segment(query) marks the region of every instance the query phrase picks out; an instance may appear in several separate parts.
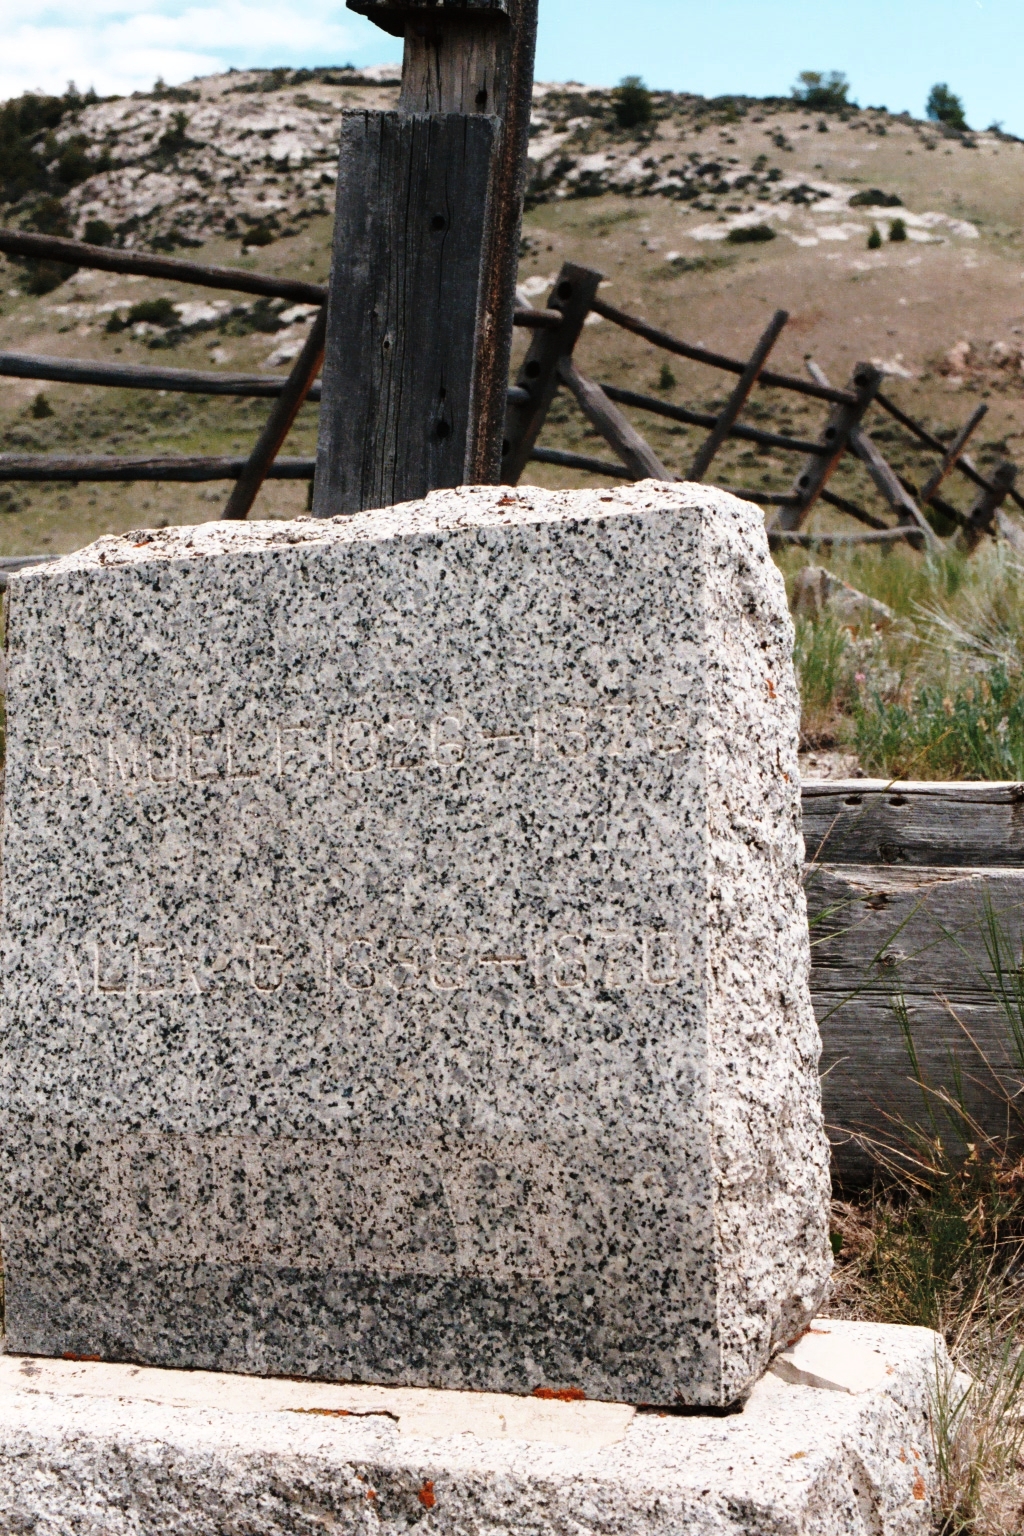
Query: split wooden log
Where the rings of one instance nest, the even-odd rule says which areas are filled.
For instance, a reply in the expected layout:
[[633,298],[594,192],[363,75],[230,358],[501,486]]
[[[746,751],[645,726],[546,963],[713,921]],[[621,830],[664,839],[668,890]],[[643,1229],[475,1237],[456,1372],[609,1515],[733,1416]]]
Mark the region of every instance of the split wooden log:
[[[719,418],[711,413],[694,411],[676,404],[601,381],[601,387],[609,398],[619,404],[623,404],[685,424],[713,429]],[[730,426],[728,436],[766,447],[805,454],[817,455],[823,452],[819,445],[810,441],[751,427],[738,421]]]
[[243,471],[236,482],[222,513],[222,520],[243,520],[247,518],[258,493],[289,433],[323,362],[327,320],[326,307],[321,307],[283,389],[274,404]]
[[793,532],[770,529],[768,535],[770,548],[780,548],[789,545],[806,548],[841,546],[845,545],[888,544],[906,540],[912,540],[915,536],[911,530],[900,527],[894,529],[872,530],[861,533],[849,534],[825,532]]
[[889,525],[856,503],[825,488],[820,495],[820,500],[852,517],[866,526],[877,531],[889,531]]
[[[915,541],[934,549],[938,547],[938,539],[908,492],[864,429],[861,419],[851,425],[848,435],[848,447],[864,464],[877,488],[896,515],[900,526],[917,530],[921,537]],[[811,360],[807,362],[808,371],[817,383],[825,384],[829,382],[823,369]]]
[[730,398],[717,420],[709,436],[696,455],[687,477],[692,482],[703,481],[718,451],[730,433],[764,369],[767,360],[789,317],[786,311],[779,309],[761,337]]
[[98,246],[59,237],[32,234],[17,230],[0,229],[0,253],[125,274],[150,277],[268,297],[278,297],[301,303],[323,304],[327,291],[320,285],[284,278],[277,278],[237,269],[207,265],[176,258]]
[[808,459],[797,476],[793,488],[797,503],[780,511],[770,526],[771,532],[799,531],[835,471],[850,442],[850,435],[866,413],[882,384],[883,374],[865,362],[855,368],[852,390],[843,392],[840,402],[835,404],[828,417],[820,439],[819,451]]
[[790,493],[769,491],[746,487],[731,487],[723,486],[718,488],[739,499],[748,501],[758,505],[771,506],[789,506],[795,503],[795,499]]
[[991,478],[991,487],[980,494],[971,509],[957,537],[959,547],[966,553],[972,554],[984,536],[992,533],[997,512],[1013,489],[1017,474],[1017,467],[1011,462],[1005,461],[998,465]]
[[[210,395],[274,399],[280,395],[289,382],[287,376],[268,374],[244,374],[156,367],[5,352],[0,354],[0,376],[61,383]],[[308,401],[319,401],[319,383],[313,383],[307,396]]]
[[922,487],[919,498],[922,505],[931,503],[947,478],[956,468],[970,438],[987,413],[988,406],[981,402],[957,434],[940,464]]
[[[672,353],[724,371],[742,375],[747,366],[744,362],[680,340],[672,335],[597,298],[591,306],[596,314]],[[856,404],[855,393],[823,387],[794,376],[780,374],[764,369],[757,383],[764,387],[778,387],[807,396],[837,404]]]
[[632,471],[622,464],[560,450],[539,447],[535,447],[530,454],[530,461],[548,464],[554,466],[580,470],[592,474],[619,479],[630,480],[635,479]]
[[[877,403],[919,441],[941,455],[946,453],[946,445],[905,412],[888,396],[880,392],[877,397]],[[993,490],[993,483],[978,471],[970,456],[962,453],[955,468],[980,489]],[[1024,509],[1024,496],[1014,488],[1009,495],[1019,508]]]
[[650,479],[673,482],[679,478],[665,468],[648,443],[598,385],[585,376],[578,370],[570,357],[563,357],[559,365],[559,377],[572,392],[585,416],[621,458],[635,480]]
[[560,382],[559,368],[563,359],[571,357],[603,277],[600,272],[568,263],[561,269],[548,301],[548,308],[562,315],[558,329],[537,331],[516,377],[516,388],[527,392],[527,402],[510,403],[506,415],[501,477],[504,484],[517,484],[532,454]]

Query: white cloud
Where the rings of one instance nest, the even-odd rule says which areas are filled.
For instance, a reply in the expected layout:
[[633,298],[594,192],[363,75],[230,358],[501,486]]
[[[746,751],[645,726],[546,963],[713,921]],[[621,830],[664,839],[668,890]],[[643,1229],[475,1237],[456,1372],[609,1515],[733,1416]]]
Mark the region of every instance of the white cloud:
[[81,89],[92,85],[102,94],[122,94],[150,88],[158,75],[171,84],[230,67],[378,62],[395,54],[383,32],[343,9],[342,0],[305,0],[301,7],[289,8],[257,0],[225,0],[219,4],[183,4],[170,0],[84,0],[74,7],[66,0],[26,17],[23,0],[0,0],[0,34],[5,38],[0,63],[0,100],[32,88],[59,93],[72,78]]

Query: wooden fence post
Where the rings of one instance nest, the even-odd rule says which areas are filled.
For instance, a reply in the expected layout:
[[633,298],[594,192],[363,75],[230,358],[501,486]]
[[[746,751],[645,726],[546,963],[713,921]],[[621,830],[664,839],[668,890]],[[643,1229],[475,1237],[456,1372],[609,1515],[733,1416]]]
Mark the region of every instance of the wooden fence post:
[[314,319],[310,333],[291,371],[284,388],[272,407],[265,425],[251,453],[244,471],[237,481],[221,514],[222,520],[245,520],[287,436],[320,368],[324,352],[326,328],[326,312],[322,306]]
[[831,410],[821,437],[822,453],[809,458],[796,479],[793,489],[798,505],[781,508],[770,526],[779,532],[799,530],[833,474],[848,446],[851,432],[860,422],[884,382],[882,373],[867,363],[860,363],[854,373],[852,387],[855,403],[835,405]]
[[687,478],[693,482],[702,482],[714,458],[738,418],[766,364],[773,347],[789,319],[788,311],[778,310],[762,336],[727,404],[719,416],[711,433],[696,455]]
[[675,481],[678,477],[668,471],[643,437],[632,425],[599,385],[580,373],[570,357],[563,357],[559,367],[559,376],[573,394],[585,416],[602,435],[637,480],[651,478],[663,481]]
[[[911,495],[863,428],[862,422],[858,421],[851,428],[848,438],[849,448],[864,465],[880,493],[896,514],[899,525],[918,531],[911,541],[918,547],[923,543],[934,549],[938,547],[938,539]],[[807,364],[809,374],[819,383],[828,384],[828,379],[823,369],[812,361]]]
[[398,112],[347,112],[343,119],[314,510],[319,517],[389,505],[469,481],[495,482],[500,470],[535,47],[537,0],[350,0],[350,6],[405,40],[402,93]]
[[548,302],[548,308],[562,313],[562,323],[557,329],[537,330],[517,377],[516,390],[526,398],[516,398],[508,403],[501,478],[504,483],[517,484],[531,455],[560,382],[560,369],[563,359],[570,359],[604,274],[569,263],[563,266]]
[[1004,461],[997,466],[991,477],[991,488],[981,492],[971,509],[958,535],[958,545],[968,554],[973,553],[984,535],[990,532],[997,513],[1014,488],[1018,469],[1012,462]]

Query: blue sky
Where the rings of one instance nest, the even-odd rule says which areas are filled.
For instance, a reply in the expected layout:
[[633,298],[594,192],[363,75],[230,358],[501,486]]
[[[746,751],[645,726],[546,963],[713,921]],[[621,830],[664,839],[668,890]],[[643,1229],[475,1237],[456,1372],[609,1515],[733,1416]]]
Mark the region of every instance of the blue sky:
[[[1010,131],[1024,135],[1024,97],[1019,84],[1024,57],[1024,0],[795,0],[542,0],[538,78],[612,85],[627,72],[643,75],[651,85],[705,93],[785,94],[801,69],[844,69],[858,101],[921,114],[930,85],[945,80],[964,98],[969,122],[981,128],[998,119]],[[170,83],[229,66],[387,61],[396,57],[398,44],[333,0],[304,0],[293,6],[274,0],[41,0],[0,0],[0,97],[35,88],[60,91],[70,78],[106,93],[148,88],[159,73]]]

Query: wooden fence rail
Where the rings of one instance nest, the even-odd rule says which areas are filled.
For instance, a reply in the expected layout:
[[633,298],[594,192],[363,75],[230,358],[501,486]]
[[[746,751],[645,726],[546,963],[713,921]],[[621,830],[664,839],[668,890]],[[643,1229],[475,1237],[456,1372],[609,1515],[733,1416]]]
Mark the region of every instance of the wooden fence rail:
[[[777,509],[768,526],[775,547],[908,542],[937,549],[941,544],[928,515],[953,525],[956,544],[969,554],[983,538],[998,531],[997,514],[1006,499],[1024,508],[1014,466],[1007,460],[987,476],[979,471],[965,451],[986,410],[980,405],[947,445],[905,412],[881,391],[882,376],[867,364],[859,365],[849,388],[837,388],[812,361],[808,380],[768,369],[766,360],[788,320],[780,310],[746,362],[685,341],[600,299],[601,273],[569,264],[559,275],[545,310],[517,301],[513,323],[535,334],[515,384],[508,392],[502,479],[515,484],[530,461],[621,479],[675,478],[619,407],[623,406],[708,430],[709,435],[690,468],[691,478],[706,478],[713,460],[728,437],[804,458],[789,491],[740,488],[735,493]],[[0,353],[0,374],[58,382],[272,399],[277,403],[254,449],[235,474],[233,459],[124,459],[118,467],[106,459],[0,454],[0,480],[149,479],[236,478],[223,516],[246,517],[265,476],[276,475],[272,467],[300,404],[320,400],[317,347],[305,349],[288,377],[233,374]],[[739,377],[739,382],[721,413],[701,412],[586,376],[573,356],[585,322],[593,313],[669,352]],[[16,257],[64,261],[69,264],[314,303],[322,309],[313,330],[322,329],[326,288],[295,280],[11,230],[0,230],[0,250]],[[826,402],[832,409],[817,441],[752,426],[738,419],[753,388],[777,388]],[[619,461],[545,447],[537,442],[558,388],[568,388]],[[876,404],[940,458],[920,489],[892,469],[865,427],[867,412]],[[829,482],[846,453],[861,459],[895,522],[891,523],[831,490]],[[866,532],[813,534],[802,525],[819,500],[863,525]],[[940,496],[942,486],[954,473],[966,477],[980,493],[970,510],[962,511]],[[289,466],[286,477],[308,478]],[[321,487],[322,504],[331,499]]]

